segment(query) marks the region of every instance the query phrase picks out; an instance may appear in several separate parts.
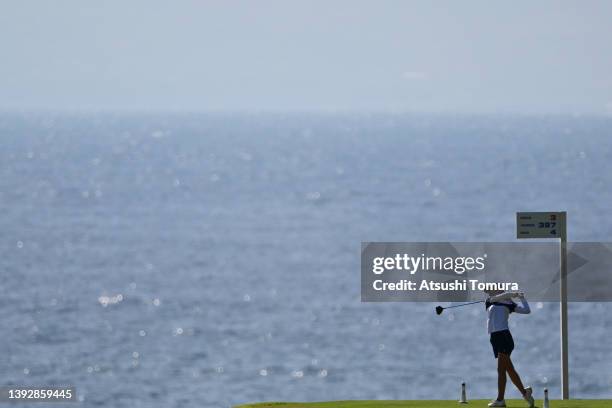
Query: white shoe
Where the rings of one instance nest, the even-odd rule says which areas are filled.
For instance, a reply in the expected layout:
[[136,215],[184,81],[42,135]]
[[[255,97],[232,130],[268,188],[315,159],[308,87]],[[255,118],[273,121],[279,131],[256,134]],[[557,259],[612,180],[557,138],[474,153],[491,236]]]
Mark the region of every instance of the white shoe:
[[488,407],[506,407],[505,400],[500,400],[502,401],[496,400],[492,400],[488,405]]
[[535,406],[535,402],[533,396],[532,397],[533,391],[530,385],[529,387],[525,387],[525,393],[523,396],[524,399],[528,402],[529,406],[529,408],[534,408]]

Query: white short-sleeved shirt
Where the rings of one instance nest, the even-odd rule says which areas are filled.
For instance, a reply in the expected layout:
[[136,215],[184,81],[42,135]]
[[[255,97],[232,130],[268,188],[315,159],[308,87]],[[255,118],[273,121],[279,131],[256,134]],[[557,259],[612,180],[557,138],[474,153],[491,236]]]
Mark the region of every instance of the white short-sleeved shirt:
[[[509,330],[508,321],[510,312],[509,308],[500,304],[492,304],[487,309],[488,318],[487,319],[487,330],[489,334],[500,331]],[[514,312],[522,314],[526,314],[530,313],[530,307],[526,300],[521,298],[521,304],[515,304]],[[508,300],[494,302],[497,303],[503,303],[511,305],[514,303]],[[491,297],[488,301],[492,302]]]

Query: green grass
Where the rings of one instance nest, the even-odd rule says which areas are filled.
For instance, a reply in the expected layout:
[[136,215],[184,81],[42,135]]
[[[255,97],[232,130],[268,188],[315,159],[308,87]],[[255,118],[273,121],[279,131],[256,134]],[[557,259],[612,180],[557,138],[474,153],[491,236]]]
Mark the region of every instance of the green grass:
[[[234,408],[452,408],[487,407],[488,400],[473,400],[466,404],[460,404],[456,401],[434,400],[389,401],[379,400],[371,400],[369,401],[346,401],[312,402],[307,403],[297,402],[268,402],[252,404],[240,405]],[[550,408],[608,408],[612,407],[612,400],[570,400],[566,401],[550,400]],[[506,400],[506,404],[508,408],[526,408],[527,404],[522,400]],[[542,400],[536,401],[536,407],[542,407]]]

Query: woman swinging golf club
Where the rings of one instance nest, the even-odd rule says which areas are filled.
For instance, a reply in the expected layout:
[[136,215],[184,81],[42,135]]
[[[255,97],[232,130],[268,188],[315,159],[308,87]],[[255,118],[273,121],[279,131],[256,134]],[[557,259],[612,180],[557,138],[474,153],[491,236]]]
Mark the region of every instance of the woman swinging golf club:
[[[524,387],[520,377],[514,367],[510,356],[514,348],[514,342],[508,326],[508,320],[510,313],[530,314],[530,308],[522,292],[484,291],[489,296],[485,302],[487,314],[487,326],[494,355],[497,360],[498,384],[498,394],[496,399],[488,404],[489,407],[506,407],[504,396],[507,379],[507,374],[529,404],[530,408],[534,408],[534,401],[531,387]],[[520,304],[514,303],[511,298],[519,298]]]

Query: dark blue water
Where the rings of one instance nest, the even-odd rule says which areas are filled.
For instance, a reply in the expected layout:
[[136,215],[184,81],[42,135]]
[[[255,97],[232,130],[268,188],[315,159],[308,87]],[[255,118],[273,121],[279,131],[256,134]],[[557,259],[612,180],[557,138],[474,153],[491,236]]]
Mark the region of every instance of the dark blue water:
[[[371,115],[102,115],[3,114],[0,118],[0,263],[3,275],[0,296],[1,336],[0,383],[20,385],[75,384],[82,406],[145,407],[222,407],[259,400],[315,400],[371,398],[457,398],[461,381],[468,382],[468,397],[493,398],[496,385],[495,364],[486,335],[484,310],[478,306],[436,316],[432,304],[360,304],[359,251],[361,241],[513,241],[516,210],[568,210],[570,240],[612,240],[612,221],[608,215],[612,198],[612,119],[582,117],[478,117]],[[570,308],[571,394],[577,398],[612,396],[611,314],[606,304],[572,304]],[[513,357],[520,373],[539,395],[545,386],[559,396],[558,305],[534,303],[532,315],[512,317],[517,348]]]

